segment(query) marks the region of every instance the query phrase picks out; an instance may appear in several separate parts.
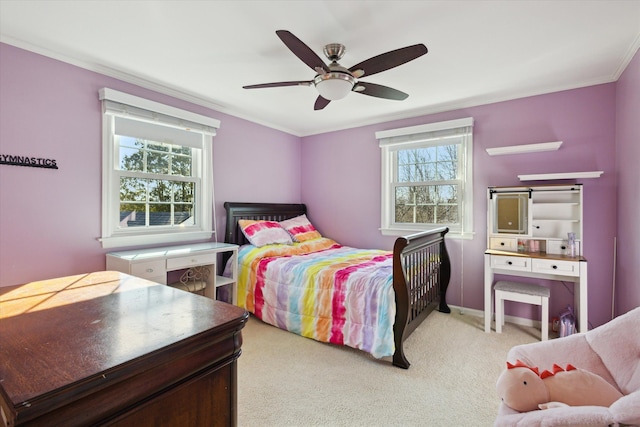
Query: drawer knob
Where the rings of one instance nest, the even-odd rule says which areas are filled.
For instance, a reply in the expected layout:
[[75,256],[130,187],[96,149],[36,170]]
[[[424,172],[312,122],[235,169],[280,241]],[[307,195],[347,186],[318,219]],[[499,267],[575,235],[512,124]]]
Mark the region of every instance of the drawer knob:
[[505,243],[503,242],[500,243],[501,246],[505,246]]
[[507,261],[508,266],[509,265],[512,265],[513,264],[512,261]]
[[567,246],[563,245],[561,247],[562,250],[566,250],[567,248]]
[[553,265],[552,267],[553,269],[557,269],[558,268],[557,265]]
[[148,273],[152,273],[154,270],[151,268],[147,268],[146,271]]

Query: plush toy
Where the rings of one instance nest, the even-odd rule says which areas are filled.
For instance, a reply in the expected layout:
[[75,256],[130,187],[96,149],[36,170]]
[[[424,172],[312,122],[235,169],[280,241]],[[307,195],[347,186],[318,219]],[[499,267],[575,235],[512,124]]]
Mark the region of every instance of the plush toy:
[[499,377],[496,385],[499,396],[506,405],[515,410],[521,412],[565,406],[602,406],[607,407],[623,396],[618,390],[601,377],[590,372],[567,365],[566,370],[554,364],[552,372],[546,370],[540,373],[537,367],[530,367],[519,360],[514,364],[507,362],[507,368]]

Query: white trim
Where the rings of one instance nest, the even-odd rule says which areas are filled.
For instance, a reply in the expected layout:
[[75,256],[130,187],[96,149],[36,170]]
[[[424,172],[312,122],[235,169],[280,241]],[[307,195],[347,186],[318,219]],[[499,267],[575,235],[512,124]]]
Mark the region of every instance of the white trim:
[[[381,121],[380,117],[369,116],[346,123],[329,125],[312,129],[293,129],[281,124],[276,124],[254,114],[235,107],[227,107],[210,98],[204,98],[199,94],[174,87],[169,87],[163,82],[147,79],[104,66],[83,58],[68,56],[37,45],[0,34],[0,42],[54,59],[128,83],[217,111],[285,132],[298,137],[303,137],[373,125],[379,125]],[[640,44],[640,35],[638,35],[616,72],[610,75],[569,84],[557,84],[536,90],[525,88],[517,92],[508,95],[502,94],[490,94],[486,96],[459,100],[413,110],[409,112],[405,111],[400,111],[386,115],[383,121],[388,122],[411,118],[418,118],[428,115],[459,110],[496,103],[575,89],[581,89],[617,81],[633,58]]]
[[601,171],[593,171],[591,172],[580,172],[558,173],[537,174],[523,175],[518,175],[519,181],[551,180],[574,179],[594,178],[598,178],[605,172]]
[[201,231],[199,232],[186,232],[148,235],[126,236],[122,236],[103,238],[98,239],[102,244],[102,248],[112,248],[160,244],[168,243],[169,244],[192,241],[209,240],[215,232],[211,231]]
[[553,151],[558,150],[562,144],[562,141],[555,141],[557,142],[552,142],[532,144],[528,144],[512,146],[499,147],[491,148],[486,148],[487,153],[491,156],[499,155],[518,154],[530,153],[534,152]]
[[613,76],[613,81],[617,82],[630,63],[634,57],[636,53],[640,48],[640,33],[638,33],[635,39],[622,60],[618,67]]

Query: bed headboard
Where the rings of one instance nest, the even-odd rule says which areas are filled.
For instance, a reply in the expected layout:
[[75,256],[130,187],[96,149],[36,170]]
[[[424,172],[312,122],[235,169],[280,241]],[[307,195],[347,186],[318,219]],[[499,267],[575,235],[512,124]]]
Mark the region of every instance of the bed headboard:
[[247,203],[225,202],[226,218],[225,243],[231,243],[241,245],[248,243],[246,238],[238,226],[238,221],[242,219],[280,221],[298,216],[306,213],[306,206],[302,204],[255,203]]

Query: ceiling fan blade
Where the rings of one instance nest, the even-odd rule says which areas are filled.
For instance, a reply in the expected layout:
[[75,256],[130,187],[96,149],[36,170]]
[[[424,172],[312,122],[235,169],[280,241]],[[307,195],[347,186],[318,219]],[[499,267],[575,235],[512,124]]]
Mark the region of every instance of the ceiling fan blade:
[[402,100],[406,99],[409,95],[405,93],[395,89],[386,86],[370,83],[359,81],[353,91],[354,92],[380,98],[395,100]]
[[276,33],[286,46],[300,59],[317,73],[318,68],[324,70],[324,72],[330,72],[329,68],[319,56],[304,43],[289,31],[283,30],[277,30]]
[[323,96],[318,96],[314,105],[314,110],[320,110],[326,107],[330,102],[330,100],[328,100],[322,97]]
[[357,78],[364,76],[369,76],[398,66],[415,59],[429,52],[424,44],[416,44],[378,55],[353,66],[348,70]]
[[309,86],[313,84],[313,81],[290,81],[286,82],[278,82],[270,83],[258,84],[243,86],[244,89],[269,88],[275,87],[292,86]]

